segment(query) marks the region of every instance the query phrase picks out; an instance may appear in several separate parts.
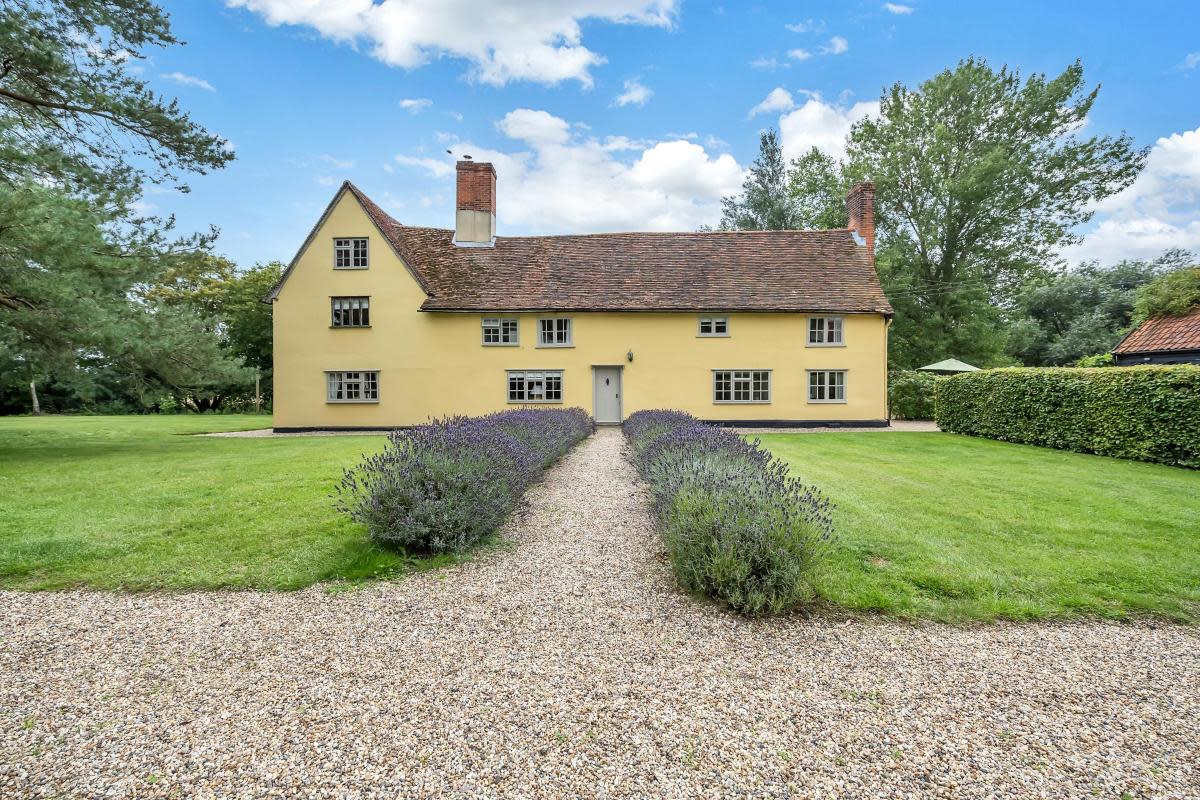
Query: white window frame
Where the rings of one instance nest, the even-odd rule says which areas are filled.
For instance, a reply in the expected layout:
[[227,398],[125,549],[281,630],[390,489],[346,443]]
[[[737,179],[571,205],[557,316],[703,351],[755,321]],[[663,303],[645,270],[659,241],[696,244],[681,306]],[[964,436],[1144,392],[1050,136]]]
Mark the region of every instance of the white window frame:
[[[773,392],[772,387],[772,369],[713,369],[712,374],[712,396],[714,404],[771,404]],[[764,398],[755,396],[759,388],[756,383],[765,383],[766,394]],[[730,399],[721,399],[720,393],[723,388],[727,389]],[[739,400],[738,395],[743,389],[747,397]],[[729,378],[722,378],[726,374]],[[728,384],[727,388],[722,384]]]
[[[342,270],[365,269],[369,268],[369,237],[334,237],[334,269]],[[340,263],[344,255],[346,264]]]
[[[379,370],[325,370],[326,384],[326,402],[332,404],[379,403]],[[339,392],[344,395],[348,393],[349,385],[356,385],[358,389],[358,397],[335,397]]]
[[[808,404],[847,404],[848,369],[808,369],[806,373],[805,390]],[[841,394],[840,398],[829,399],[830,387],[829,374],[841,374],[840,386]],[[827,399],[813,399],[813,392],[815,388],[823,388]],[[824,375],[825,379],[814,386],[813,375]]]
[[[338,329],[355,328],[370,328],[370,296],[330,296],[330,327]],[[355,310],[359,312],[360,323],[339,323],[338,310],[349,311],[352,320]],[[339,309],[339,302],[347,305],[344,309]],[[364,316],[364,311],[367,322],[361,322]]]
[[[532,404],[563,404],[564,381],[562,369],[537,369],[535,370],[506,370],[505,389],[507,404],[523,405]],[[531,381],[540,381],[542,386],[540,397],[529,397],[529,385]],[[557,381],[557,398],[550,399],[546,396],[551,392],[550,381]],[[514,377],[521,381],[521,396],[514,398]]]
[[[569,317],[540,317],[537,324],[537,348],[554,348],[573,347],[573,319]],[[544,325],[548,322],[552,322],[554,326],[554,341],[547,343],[544,338]],[[566,337],[564,342],[557,342],[559,322],[566,322]]]
[[[519,346],[519,319],[510,317],[486,317],[481,319],[481,342],[484,347],[512,347]],[[494,329],[497,341],[488,341],[489,329]],[[506,336],[511,333],[511,339],[506,339]]]
[[[698,336],[704,338],[726,338],[730,336],[729,329],[729,317],[725,315],[718,315],[714,316],[700,316],[698,322]],[[710,330],[705,330],[706,324]],[[718,327],[724,328],[718,332]]]
[[[810,316],[807,323],[806,344],[810,347],[845,347],[845,331],[844,316]],[[830,334],[836,330],[837,340],[830,340]],[[818,335],[820,339],[814,340],[814,334]]]

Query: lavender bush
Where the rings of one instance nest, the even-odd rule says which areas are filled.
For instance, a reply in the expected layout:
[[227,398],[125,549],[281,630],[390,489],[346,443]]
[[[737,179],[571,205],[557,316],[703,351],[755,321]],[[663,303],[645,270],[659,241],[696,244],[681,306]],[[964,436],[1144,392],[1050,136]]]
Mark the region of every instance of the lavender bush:
[[373,542],[431,553],[463,551],[497,530],[516,506],[525,489],[551,464],[595,430],[592,418],[582,408],[508,411],[480,417],[450,417],[390,434],[384,450],[345,472],[336,492],[336,507],[364,525]]
[[707,425],[684,413],[675,411],[643,411],[632,414],[625,424],[625,434],[633,451],[635,465],[651,491],[654,507],[678,582],[686,589],[709,596],[744,614],[779,613],[813,598],[812,571],[833,535],[830,502],[815,489],[790,476],[787,465],[775,458],[756,441],[751,443],[731,431]]

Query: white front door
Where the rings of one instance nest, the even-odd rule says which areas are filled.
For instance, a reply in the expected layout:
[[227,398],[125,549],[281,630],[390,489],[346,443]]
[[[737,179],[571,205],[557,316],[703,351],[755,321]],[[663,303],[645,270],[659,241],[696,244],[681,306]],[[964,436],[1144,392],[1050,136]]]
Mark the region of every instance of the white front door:
[[593,415],[596,422],[602,424],[618,424],[622,422],[621,389],[622,367],[601,367],[593,367],[594,381],[594,410]]

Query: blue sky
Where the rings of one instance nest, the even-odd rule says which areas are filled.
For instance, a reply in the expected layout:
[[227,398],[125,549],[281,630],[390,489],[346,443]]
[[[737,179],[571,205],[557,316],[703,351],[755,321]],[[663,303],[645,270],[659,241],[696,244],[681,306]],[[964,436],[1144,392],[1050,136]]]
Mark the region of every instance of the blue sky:
[[972,54],[1028,72],[1056,73],[1080,57],[1089,83],[1103,86],[1086,129],[1098,133],[1127,132],[1152,151],[1148,171],[1129,191],[1102,204],[1071,259],[1153,256],[1169,245],[1200,249],[1200,3],[1036,2],[974,3],[927,0],[876,2],[709,3],[644,0],[231,0],[227,3],[171,0],[165,4],[182,47],[152,53],[139,67],[155,88],[178,97],[193,117],[231,142],[239,158],[223,172],[190,178],[190,196],[155,188],[144,200],[157,213],[175,213],[184,231],[220,226],[218,250],[241,263],[290,258],[342,179],[350,178],[403,223],[451,227],[453,219],[453,151],[494,160],[499,171],[499,233],[510,235],[597,230],[690,229],[719,219],[719,197],[737,189],[764,127],[781,128],[786,149],[794,154],[814,144],[837,155],[850,122],[873,111],[882,89],[897,81],[912,85]]

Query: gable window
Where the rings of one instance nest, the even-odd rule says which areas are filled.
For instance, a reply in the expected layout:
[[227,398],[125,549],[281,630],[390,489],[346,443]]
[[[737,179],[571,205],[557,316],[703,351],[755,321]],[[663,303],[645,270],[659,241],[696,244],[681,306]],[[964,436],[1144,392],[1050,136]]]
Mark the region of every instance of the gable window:
[[519,331],[518,320],[514,318],[483,318],[482,323],[482,344],[497,346],[515,346],[519,344]]
[[713,370],[714,403],[771,403],[771,370]]
[[724,337],[729,335],[728,317],[724,316],[702,316],[699,320],[699,336],[706,337]]
[[335,262],[333,266],[337,269],[364,269],[368,267],[368,239],[364,237],[357,237],[353,238],[334,238],[334,244]]
[[809,317],[808,346],[844,346],[843,329],[843,317]]
[[369,297],[331,297],[331,327],[370,327],[369,308]]
[[507,374],[507,394],[509,403],[562,403],[563,370],[509,370]]
[[538,320],[538,347],[573,347],[572,326],[572,320],[568,318],[543,318]]
[[330,371],[326,373],[327,383],[327,402],[379,402],[378,371]]
[[846,403],[846,370],[808,370],[808,403]]

